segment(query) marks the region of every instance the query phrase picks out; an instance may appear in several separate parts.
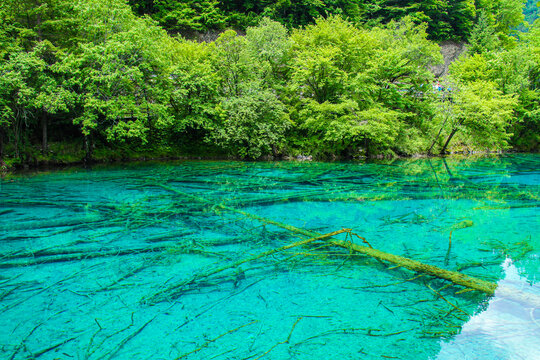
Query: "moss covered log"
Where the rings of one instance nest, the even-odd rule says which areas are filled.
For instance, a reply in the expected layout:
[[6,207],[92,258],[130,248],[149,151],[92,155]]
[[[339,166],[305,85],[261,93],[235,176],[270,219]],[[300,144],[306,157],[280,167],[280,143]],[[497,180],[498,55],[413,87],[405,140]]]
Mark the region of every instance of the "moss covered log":
[[[327,241],[334,246],[346,249],[353,253],[360,253],[372,257],[381,261],[390,263],[410,270],[442,279],[447,280],[455,284],[484,293],[491,296],[496,294],[520,302],[525,303],[529,306],[540,307],[540,296],[531,293],[527,293],[507,286],[499,286],[495,283],[483,280],[454,271],[443,269],[436,266],[425,264],[415,260],[384,252],[380,250],[346,241],[328,237]],[[313,239],[327,237],[322,234],[272,220],[225,205],[221,204],[212,204],[212,210],[217,213],[224,210],[240,214],[248,218],[259,221],[265,224],[276,226],[294,233],[310,237],[307,241],[312,241]],[[211,202],[201,197],[186,193],[171,187],[161,184],[157,184],[157,186],[179,195],[201,203],[211,204]]]

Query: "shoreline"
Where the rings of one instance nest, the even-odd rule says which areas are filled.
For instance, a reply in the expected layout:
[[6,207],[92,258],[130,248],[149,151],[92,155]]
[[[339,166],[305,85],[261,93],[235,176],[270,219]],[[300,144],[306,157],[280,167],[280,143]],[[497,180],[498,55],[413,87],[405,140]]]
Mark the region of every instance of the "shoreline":
[[0,158],[0,178],[13,174],[32,173],[42,171],[54,171],[72,168],[91,168],[97,166],[118,165],[127,164],[161,162],[188,161],[237,161],[249,163],[250,162],[371,162],[395,160],[407,160],[437,158],[447,158],[458,157],[465,158],[502,156],[512,154],[538,154],[534,152],[511,151],[458,151],[443,155],[437,154],[432,155],[422,154],[416,154],[408,156],[388,156],[378,155],[367,157],[340,157],[336,156],[323,158],[306,155],[291,156],[287,155],[279,157],[266,156],[256,160],[249,160],[222,155],[206,156],[184,155],[168,156],[142,156],[115,158],[115,157],[95,159],[88,163],[83,159],[75,161],[67,161],[43,160],[23,163],[8,167],[4,161]]

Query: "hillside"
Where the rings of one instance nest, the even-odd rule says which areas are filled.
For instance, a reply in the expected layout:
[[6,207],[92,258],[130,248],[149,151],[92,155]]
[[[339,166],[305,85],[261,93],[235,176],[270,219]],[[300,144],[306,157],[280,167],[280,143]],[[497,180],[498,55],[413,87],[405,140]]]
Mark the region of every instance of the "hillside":
[[[196,1],[192,0],[176,1],[129,0],[130,4],[139,15],[149,15],[169,31],[189,36],[196,32],[233,28],[244,31],[248,26],[256,26],[264,16],[276,21],[291,29],[314,23],[315,19],[322,16],[339,15],[358,26],[372,26],[376,24],[385,24],[391,21],[398,21],[407,16],[411,18],[417,23],[425,22],[428,26],[427,31],[430,39],[441,41],[446,40],[467,40],[470,36],[478,16],[482,12],[489,14],[496,28],[500,31],[518,26],[523,20],[522,8],[524,0],[499,0],[491,1],[481,0],[473,2],[469,0],[331,0],[305,1],[231,0],[220,1],[214,0]],[[534,17],[533,4],[536,0],[529,0],[527,7],[527,14],[530,18]]]

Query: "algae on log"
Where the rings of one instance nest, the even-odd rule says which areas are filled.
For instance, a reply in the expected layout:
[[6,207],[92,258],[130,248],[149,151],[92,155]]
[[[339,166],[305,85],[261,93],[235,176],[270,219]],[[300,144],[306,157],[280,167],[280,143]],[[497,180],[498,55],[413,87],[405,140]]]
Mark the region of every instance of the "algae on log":
[[429,275],[444,279],[465,287],[483,292],[489,295],[493,295],[497,287],[497,284],[476,278],[457,272],[446,270],[432,265],[424,264],[414,260],[400,256],[388,253],[372,248],[348,242],[331,239],[330,243],[336,246],[348,249],[348,250],[361,253],[375,258],[395,264],[413,271],[420,272]]
[[[482,292],[488,295],[494,295],[496,290],[498,294],[503,295],[516,301],[524,302],[535,307],[540,307],[540,296],[523,292],[516,289],[503,286],[499,286],[495,283],[490,282],[469,276],[458,272],[447,270],[431,265],[426,264],[404,257],[388,253],[369,247],[356,244],[351,242],[336,239],[329,237],[329,243],[335,246],[345,248],[352,252],[364,254],[379,260],[385,261],[408,269],[450,281],[457,285]],[[202,203],[213,204],[212,210],[217,213],[220,209],[237,213],[266,224],[274,225],[292,232],[314,238],[324,237],[324,235],[316,232],[285,224],[221,204],[214,204],[203,198],[190,194],[186,193],[162,184],[155,184],[164,189],[182,196]]]

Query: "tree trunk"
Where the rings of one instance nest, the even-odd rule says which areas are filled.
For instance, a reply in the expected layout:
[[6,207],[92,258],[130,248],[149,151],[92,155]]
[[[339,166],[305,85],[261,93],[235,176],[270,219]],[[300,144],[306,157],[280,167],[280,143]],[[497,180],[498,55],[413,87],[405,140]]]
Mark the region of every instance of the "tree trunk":
[[48,137],[47,133],[48,129],[48,120],[46,116],[44,115],[43,114],[41,119],[42,125],[42,154],[45,156],[48,150]]
[[[42,24],[41,14],[38,12],[37,11],[36,18],[36,28],[38,37],[38,41],[41,42],[43,41]],[[36,4],[36,8],[40,7],[42,5],[41,1],[38,1]]]
[[21,125],[21,121],[17,118],[14,123],[14,141],[15,153],[15,157],[20,160],[20,139]]
[[370,141],[369,139],[365,137],[364,140],[365,154],[366,158],[369,158],[371,156],[370,145]]
[[453,128],[444,145],[442,149],[441,150],[440,154],[442,154],[446,153],[447,148],[454,135],[457,133],[458,129],[459,128]]
[[1,126],[0,129],[0,159],[4,158],[3,157],[4,149],[4,130]]
[[430,155],[432,155],[432,151],[434,146],[438,140],[441,134],[448,119],[448,116],[446,116],[444,121],[437,135],[433,141],[429,149],[427,154]]
[[84,138],[84,148],[85,152],[84,163],[87,164],[91,163],[92,159],[92,146],[91,135],[85,135]]

